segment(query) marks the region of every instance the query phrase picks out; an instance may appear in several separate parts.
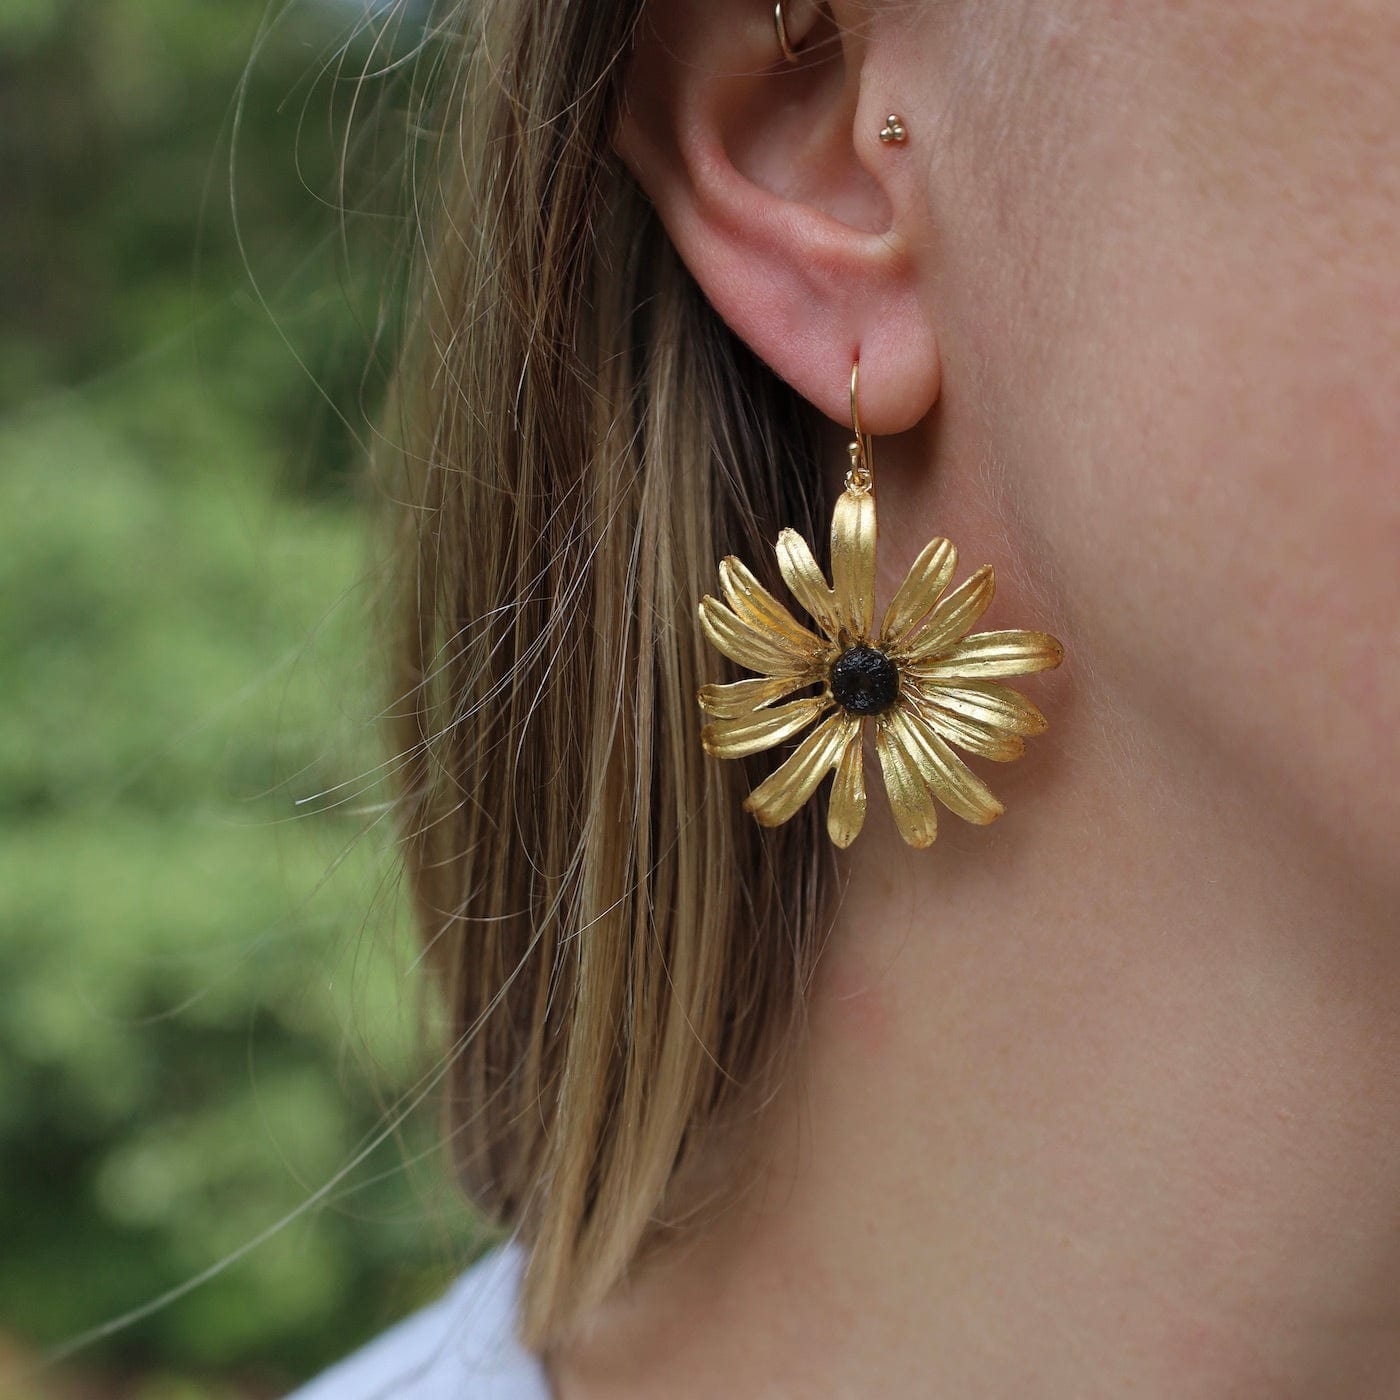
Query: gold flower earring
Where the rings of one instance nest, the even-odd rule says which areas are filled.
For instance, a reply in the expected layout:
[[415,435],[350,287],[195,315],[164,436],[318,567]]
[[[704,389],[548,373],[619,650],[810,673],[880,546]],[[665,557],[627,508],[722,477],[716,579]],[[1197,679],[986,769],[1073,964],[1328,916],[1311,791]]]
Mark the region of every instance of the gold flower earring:
[[[712,757],[736,758],[766,750],[820,721],[784,762],[748,795],[743,805],[764,827],[784,824],[812,796],[828,772],[835,771],[828,812],[828,836],[839,847],[848,847],[862,829],[866,808],[863,738],[867,720],[874,725],[876,752],[896,824],[905,843],[922,849],[938,834],[934,798],[969,823],[988,824],[1005,808],[949,745],[1001,762],[1024,753],[1024,737],[1044,732],[1048,723],[1034,703],[998,679],[1057,667],[1063,658],[1062,644],[1044,632],[1016,630],[968,633],[993,599],[992,566],[984,566],[944,597],[956,567],[956,550],[948,540],[936,537],[921,552],[885,611],[878,634],[873,631],[877,526],[871,441],[859,425],[858,361],[852,366],[850,465],[830,528],[832,582],[829,587],[806,541],[792,528],[781,531],[775,549],[786,586],[817,625],[820,635],[797,621],[734,555],[720,562],[722,601],[707,595],[698,606],[702,629],[717,651],[758,676],[700,688],[697,701],[710,720],[702,729],[702,745]],[[816,686],[820,691],[793,700],[787,697]]]

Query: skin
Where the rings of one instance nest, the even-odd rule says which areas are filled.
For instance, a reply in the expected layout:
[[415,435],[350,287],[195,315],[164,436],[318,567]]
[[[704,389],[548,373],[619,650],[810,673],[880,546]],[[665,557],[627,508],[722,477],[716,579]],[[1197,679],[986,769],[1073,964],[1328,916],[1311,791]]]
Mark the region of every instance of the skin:
[[[740,1202],[640,1273],[550,1365],[560,1397],[1287,1397],[1400,1397],[1400,756],[1395,735],[1400,494],[1400,8],[1386,0],[999,0],[788,7],[801,67],[778,64],[768,6],[743,0],[670,0],[657,7],[634,67],[620,146],[701,285],[734,329],[835,424],[846,423],[849,360],[861,356],[863,418],[875,432],[882,585],[889,591],[931,534],[952,537],[967,569],[993,562],[1000,592],[982,627],[1045,627],[1067,644],[1062,670],[1019,682],[1053,721],[1019,764],[973,763],[1009,808],[993,828],[971,829],[945,813],[930,852],[902,847],[871,769],[871,818],[845,862],[846,884],[812,1000],[811,1034],[788,1090],[752,1123],[758,1165]],[[877,141],[891,110],[911,133],[904,147]],[[826,470],[840,472],[847,435],[834,425]]]

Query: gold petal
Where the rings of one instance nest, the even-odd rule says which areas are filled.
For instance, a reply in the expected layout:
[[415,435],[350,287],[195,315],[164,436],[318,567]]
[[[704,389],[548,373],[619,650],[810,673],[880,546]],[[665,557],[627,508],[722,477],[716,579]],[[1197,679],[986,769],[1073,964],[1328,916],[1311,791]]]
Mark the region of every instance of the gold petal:
[[930,793],[917,768],[889,720],[898,715],[899,710],[891,710],[876,723],[876,746],[888,798],[900,835],[907,844],[916,848],[925,848],[933,843],[937,834],[937,815]]
[[799,732],[828,709],[832,701],[823,696],[798,700],[775,708],[758,711],[738,718],[717,720],[703,727],[700,739],[706,752],[715,757],[731,759],[762,751]]
[[877,529],[875,502],[872,493],[847,490],[838,498],[833,515],[831,541],[832,577],[838,617],[850,640],[869,640],[873,624],[876,543]]
[[1022,756],[1025,750],[1024,740],[1018,735],[996,726],[940,707],[933,698],[914,702],[921,717],[945,740],[977,755],[1001,762],[1013,760]]
[[1063,647],[1053,636],[1037,631],[1008,630],[979,633],[966,638],[936,657],[912,664],[909,668],[911,674],[919,681],[974,680],[1029,673],[1054,668],[1063,661]]
[[839,760],[850,732],[860,722],[841,711],[827,718],[803,740],[791,756],[749,794],[743,805],[761,825],[772,827],[786,822],[811,796],[825,775]]
[[843,849],[850,846],[862,829],[866,810],[866,792],[864,776],[863,726],[858,723],[851,730],[838,763],[829,801],[828,816],[828,834],[834,845]]
[[781,531],[776,547],[779,566],[786,585],[794,597],[830,638],[835,639],[839,626],[834,594],[828,586],[807,542],[797,531],[788,528]]
[[881,631],[882,641],[888,644],[898,642],[933,606],[950,581],[956,568],[957,551],[948,539],[936,538],[929,542],[911,567],[885,614]]
[[1022,735],[1039,735],[1048,729],[1048,722],[1037,706],[1019,692],[1001,682],[989,681],[983,682],[969,681],[956,684],[932,683],[925,685],[914,680],[909,687],[924,703],[1007,733]]
[[812,660],[780,635],[760,631],[741,619],[722,603],[707,595],[700,601],[699,614],[703,630],[711,642],[721,653],[741,666],[771,677],[801,675],[813,670]]
[[974,824],[986,825],[1004,813],[1004,806],[920,716],[908,707],[900,707],[889,712],[889,724],[933,794],[955,814]]
[[720,563],[719,576],[725,600],[739,618],[759,630],[778,634],[794,646],[810,654],[828,652],[829,646],[796,620],[784,605],[769,592],[736,556],[728,556]]
[[990,605],[996,587],[992,567],[984,565],[941,601],[934,609],[925,623],[899,650],[912,661],[939,655],[964,636]]
[[799,677],[778,676],[747,679],[725,684],[711,684],[701,687],[697,693],[698,703],[704,712],[715,718],[731,719],[750,714],[786,696],[806,683]]

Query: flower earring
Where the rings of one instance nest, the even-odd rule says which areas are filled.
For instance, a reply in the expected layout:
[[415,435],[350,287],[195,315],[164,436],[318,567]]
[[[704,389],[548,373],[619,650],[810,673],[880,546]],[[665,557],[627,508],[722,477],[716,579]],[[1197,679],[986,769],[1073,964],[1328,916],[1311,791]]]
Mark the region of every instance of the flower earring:
[[969,823],[988,824],[1005,808],[950,746],[999,762],[1014,759],[1024,752],[1024,737],[1044,732],[1048,722],[1034,704],[999,678],[1051,669],[1063,660],[1063,646],[1046,632],[1014,630],[968,634],[993,599],[994,576],[987,565],[945,595],[956,566],[956,550],[948,540],[936,537],[919,554],[874,631],[876,520],[871,441],[859,426],[858,361],[852,367],[850,465],[830,530],[832,583],[829,587],[806,541],[792,528],[781,531],[776,548],[782,579],[820,631],[804,626],[732,555],[718,569],[723,601],[707,595],[699,605],[700,626],[716,649],[757,677],[700,688],[697,701],[710,720],[702,729],[702,745],[712,757],[736,758],[766,750],[817,724],[777,769],[748,795],[744,806],[762,826],[778,826],[792,817],[833,770],[827,830],[837,847],[848,847],[862,829],[866,808],[863,738],[867,722],[873,723],[878,760],[899,833],[911,847],[928,847],[938,834],[934,798]]

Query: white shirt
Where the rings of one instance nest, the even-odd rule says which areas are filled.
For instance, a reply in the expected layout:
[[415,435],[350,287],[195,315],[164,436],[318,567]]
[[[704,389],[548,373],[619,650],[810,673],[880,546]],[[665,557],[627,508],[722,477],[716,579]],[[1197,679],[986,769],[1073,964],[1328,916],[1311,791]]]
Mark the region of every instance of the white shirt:
[[550,1400],[550,1387],[539,1360],[524,1350],[514,1336],[523,1252],[511,1245],[488,1255],[462,1276],[442,1299],[407,1318],[297,1391],[289,1400]]

